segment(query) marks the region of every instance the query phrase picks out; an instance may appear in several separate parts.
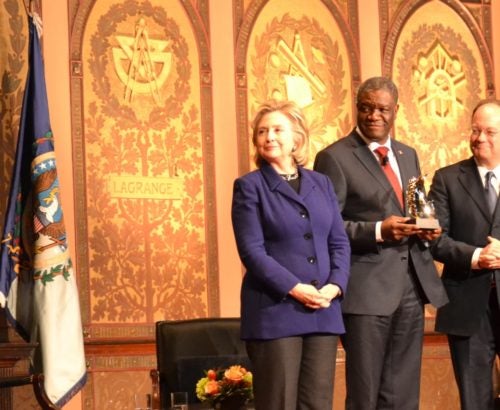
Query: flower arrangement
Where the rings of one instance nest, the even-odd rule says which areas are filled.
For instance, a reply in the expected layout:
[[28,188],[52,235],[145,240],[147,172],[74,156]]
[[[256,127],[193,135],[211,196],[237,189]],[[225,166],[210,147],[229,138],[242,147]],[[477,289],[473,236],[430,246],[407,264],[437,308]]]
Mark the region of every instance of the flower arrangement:
[[223,403],[232,401],[236,399],[245,402],[253,398],[252,380],[253,376],[251,372],[239,365],[235,365],[225,369],[210,369],[205,372],[206,376],[200,379],[196,385],[196,394],[199,400],[203,402],[207,402],[213,407],[220,408]]

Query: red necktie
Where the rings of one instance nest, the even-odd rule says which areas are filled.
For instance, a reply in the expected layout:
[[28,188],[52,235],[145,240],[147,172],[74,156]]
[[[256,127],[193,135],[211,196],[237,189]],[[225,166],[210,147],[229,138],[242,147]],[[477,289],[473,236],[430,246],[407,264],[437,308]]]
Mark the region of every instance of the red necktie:
[[402,209],[404,210],[402,189],[399,181],[397,176],[389,163],[389,159],[387,155],[389,150],[387,147],[378,147],[373,151],[379,156],[381,166],[385,173],[387,178],[392,186],[395,193],[398,199]]

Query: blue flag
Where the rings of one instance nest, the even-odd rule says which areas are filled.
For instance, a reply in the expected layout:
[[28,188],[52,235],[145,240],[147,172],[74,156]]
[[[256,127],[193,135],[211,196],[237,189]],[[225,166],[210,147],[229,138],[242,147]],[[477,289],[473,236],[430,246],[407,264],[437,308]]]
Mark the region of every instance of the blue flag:
[[0,280],[0,306],[5,307],[8,320],[25,340],[38,343],[38,350],[32,359],[32,371],[44,374],[45,391],[52,402],[61,406],[83,387],[87,378],[85,362],[81,318],[76,280],[70,259],[60,198],[60,190],[56,166],[53,136],[51,131],[43,63],[36,29],[30,17],[29,67],[22,110],[17,148],[3,235],[1,239]]

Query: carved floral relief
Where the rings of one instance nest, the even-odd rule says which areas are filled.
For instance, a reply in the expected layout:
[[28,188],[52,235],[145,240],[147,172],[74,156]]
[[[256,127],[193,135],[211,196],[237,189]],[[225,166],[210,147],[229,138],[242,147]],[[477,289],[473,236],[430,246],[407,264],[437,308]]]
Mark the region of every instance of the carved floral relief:
[[90,287],[90,318],[93,323],[117,323],[152,322],[162,319],[206,316],[207,304],[205,244],[204,171],[200,113],[200,92],[197,47],[186,16],[180,5],[169,2],[169,8],[161,1],[117,2],[108,1],[97,3],[88,20],[83,44],[85,192],[88,239],[88,260]]
[[479,100],[486,97],[485,67],[476,43],[469,28],[454,10],[439,2],[433,2],[423,6],[413,13],[402,29],[395,48],[393,68],[393,77],[399,86],[400,96],[400,109],[396,126],[397,137],[415,147],[419,153],[423,172],[429,175],[426,181],[429,183],[436,169],[470,156],[469,144],[470,120],[472,108]]
[[[248,120],[252,120],[260,104],[269,99],[287,99],[295,101],[303,109],[309,124],[311,140],[310,145],[309,166],[311,166],[317,152],[325,146],[349,132],[352,126],[351,109],[352,105],[351,88],[352,70],[345,40],[331,14],[319,4],[315,8],[301,7],[297,4],[290,5],[280,1],[274,1],[267,4],[262,10],[249,37],[249,45],[247,53],[248,97]],[[253,154],[252,140],[248,140],[249,152]]]

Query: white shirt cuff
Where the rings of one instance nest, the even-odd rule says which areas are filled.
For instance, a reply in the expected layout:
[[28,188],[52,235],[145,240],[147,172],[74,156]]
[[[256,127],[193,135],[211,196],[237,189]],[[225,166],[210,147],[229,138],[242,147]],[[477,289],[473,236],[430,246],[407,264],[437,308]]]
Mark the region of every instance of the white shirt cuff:
[[471,269],[480,269],[479,266],[479,256],[483,248],[476,248],[472,256],[471,265]]
[[376,222],[375,230],[376,236],[376,242],[384,242],[383,238],[382,237],[381,229],[382,221],[377,221],[379,222]]

